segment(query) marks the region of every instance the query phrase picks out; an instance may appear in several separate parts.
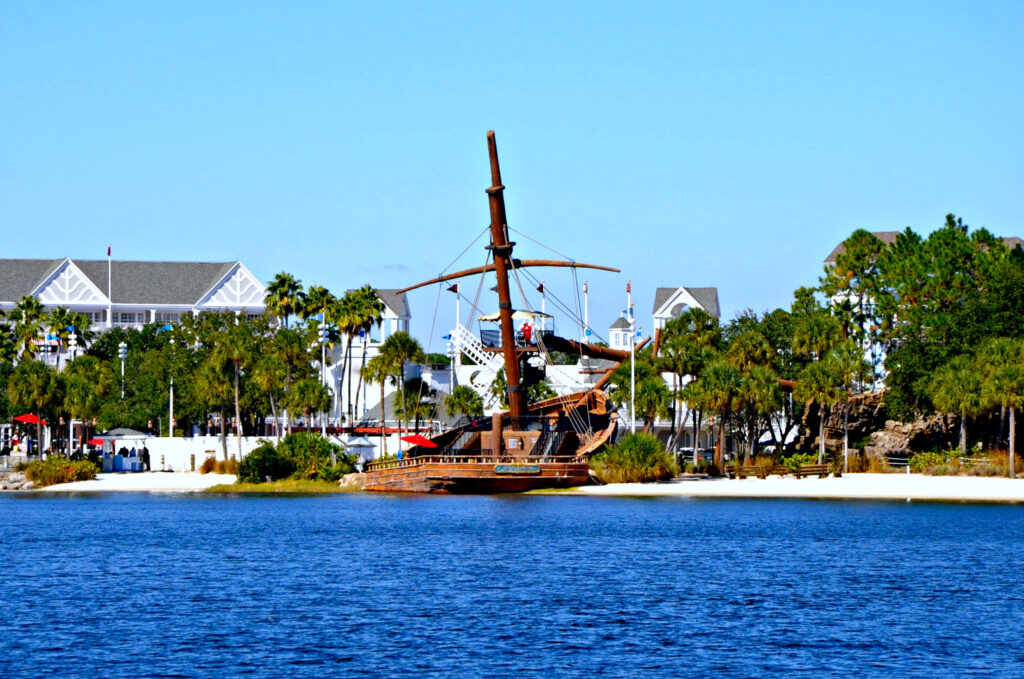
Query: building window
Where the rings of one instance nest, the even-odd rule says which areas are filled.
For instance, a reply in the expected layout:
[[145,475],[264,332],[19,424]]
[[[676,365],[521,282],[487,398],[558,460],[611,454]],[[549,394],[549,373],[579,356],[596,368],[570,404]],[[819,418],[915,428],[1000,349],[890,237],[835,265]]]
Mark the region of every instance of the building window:
[[145,324],[146,320],[146,311],[136,312],[132,311],[126,312],[114,312],[114,322],[120,324]]
[[156,322],[166,323],[170,322],[171,323],[179,321],[181,316],[181,312],[156,312]]

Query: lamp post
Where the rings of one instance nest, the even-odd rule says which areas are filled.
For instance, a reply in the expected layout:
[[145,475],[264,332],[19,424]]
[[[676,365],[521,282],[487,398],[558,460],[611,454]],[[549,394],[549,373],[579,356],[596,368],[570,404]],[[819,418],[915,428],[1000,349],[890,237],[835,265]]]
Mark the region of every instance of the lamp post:
[[78,337],[72,325],[68,341],[68,349],[71,354],[71,360],[75,361],[78,346],[77,341]]
[[125,360],[127,356],[127,344],[123,341],[118,344],[118,355],[120,359],[121,379],[121,399],[124,400],[124,387],[125,365]]
[[630,375],[631,379],[630,418],[630,429],[632,434],[636,434],[635,401],[635,321],[633,311],[633,305],[631,299],[631,282],[627,282],[627,300],[628,304],[627,308],[629,324],[630,336],[629,342],[630,348]]
[[173,362],[175,339],[172,337],[170,341],[172,356],[172,364],[170,369],[169,382],[169,435],[173,440],[175,423],[174,416],[174,392],[173,369]]
[[[328,326],[326,320],[326,310],[324,310],[322,319],[319,325],[319,340],[321,347],[321,379],[322,383],[326,388],[326,345],[328,337]],[[326,438],[326,414],[321,412],[321,432],[323,437]]]

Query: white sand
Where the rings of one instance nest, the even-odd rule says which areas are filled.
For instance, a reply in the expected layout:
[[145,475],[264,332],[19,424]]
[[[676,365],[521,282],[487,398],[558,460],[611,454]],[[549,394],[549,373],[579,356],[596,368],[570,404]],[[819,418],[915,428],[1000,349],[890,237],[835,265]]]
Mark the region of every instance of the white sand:
[[848,474],[838,478],[815,478],[769,477],[765,479],[749,478],[741,480],[714,479],[677,480],[664,483],[638,484],[611,484],[603,486],[587,486],[575,489],[575,493],[591,495],[634,496],[670,496],[756,498],[859,499],[988,502],[1024,502],[1024,479],[954,476],[928,476],[913,474],[892,473],[888,474]]
[[45,487],[42,491],[73,492],[137,491],[170,492],[191,492],[200,491],[215,485],[235,483],[235,475],[218,474],[214,473],[202,474],[195,472],[128,472],[126,473],[101,473],[93,480],[76,482]]

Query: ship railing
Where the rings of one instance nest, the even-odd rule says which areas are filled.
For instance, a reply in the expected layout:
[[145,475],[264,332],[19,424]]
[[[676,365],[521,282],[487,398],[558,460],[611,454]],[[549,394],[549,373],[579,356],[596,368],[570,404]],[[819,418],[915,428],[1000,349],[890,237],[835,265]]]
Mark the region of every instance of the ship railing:
[[367,462],[365,471],[376,471],[409,468],[427,464],[476,464],[492,466],[498,464],[519,464],[526,465],[542,463],[547,464],[574,464],[587,462],[586,458],[579,456],[548,456],[544,457],[530,456],[515,456],[507,455],[495,456],[481,450],[479,454],[443,455],[428,455],[398,460],[393,459]]

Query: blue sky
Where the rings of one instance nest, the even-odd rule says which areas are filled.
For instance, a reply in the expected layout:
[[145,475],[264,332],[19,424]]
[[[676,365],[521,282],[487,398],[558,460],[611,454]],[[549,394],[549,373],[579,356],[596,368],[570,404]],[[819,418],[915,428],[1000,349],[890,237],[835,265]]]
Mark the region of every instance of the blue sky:
[[[816,282],[824,255],[856,228],[934,230],[950,211],[999,235],[1024,235],[1024,124],[1024,5],[1018,2],[510,3],[49,3],[0,1],[0,256],[102,258],[110,241],[117,259],[241,260],[264,281],[282,270],[337,291],[356,286],[399,287],[435,276],[488,223],[486,129],[496,129],[511,226],[578,260],[619,266],[623,274],[590,273],[592,326],[605,328],[624,305],[624,283],[631,278],[641,324],[647,325],[656,286],[718,286],[726,318],[748,307],[759,311],[789,304],[794,288]],[[434,288],[414,295],[414,332],[427,344],[438,294]],[[539,273],[564,300],[573,298],[568,274]],[[550,254],[520,238],[517,255],[530,257]],[[452,317],[451,296],[442,296],[439,327]],[[483,263],[476,248],[459,265]]]

